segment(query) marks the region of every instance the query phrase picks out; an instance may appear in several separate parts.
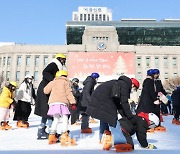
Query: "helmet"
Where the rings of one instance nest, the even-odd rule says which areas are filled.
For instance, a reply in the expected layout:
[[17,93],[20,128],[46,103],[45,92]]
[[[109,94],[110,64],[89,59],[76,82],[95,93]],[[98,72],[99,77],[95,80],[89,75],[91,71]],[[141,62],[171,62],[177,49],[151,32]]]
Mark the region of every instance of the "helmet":
[[160,74],[160,71],[157,69],[152,70],[154,71],[154,74]]
[[63,58],[65,59],[66,57],[66,55],[59,53],[61,54],[56,54],[56,57],[54,58],[60,58],[58,57]]
[[79,83],[79,79],[75,78],[73,78],[72,81],[72,83],[77,82]]
[[59,70],[61,71],[57,71],[55,77],[66,76],[68,76],[68,73],[64,70]]
[[15,81],[11,81],[10,84],[15,87],[17,87],[17,83]]
[[147,72],[147,75],[150,76],[154,75],[154,70],[153,69],[149,69]]
[[137,79],[133,78],[131,78],[132,84],[134,84],[137,88],[138,89],[140,85]]
[[29,75],[29,74],[24,77],[26,78],[28,78],[32,79],[32,75]]
[[95,72],[91,74],[91,77],[94,78],[99,78],[99,74]]
[[159,125],[159,118],[157,117],[158,116],[153,113],[150,113],[148,114],[149,116],[150,125],[149,128],[151,128],[155,127]]

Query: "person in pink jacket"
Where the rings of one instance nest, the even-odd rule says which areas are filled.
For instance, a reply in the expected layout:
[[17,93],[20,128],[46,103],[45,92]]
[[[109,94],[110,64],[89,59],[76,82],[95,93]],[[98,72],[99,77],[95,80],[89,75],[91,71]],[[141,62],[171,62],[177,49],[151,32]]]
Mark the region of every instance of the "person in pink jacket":
[[56,136],[57,128],[60,118],[62,122],[62,124],[61,135],[59,139],[61,143],[61,145],[76,145],[75,140],[70,138],[69,136],[68,125],[68,116],[70,113],[68,107],[70,104],[71,109],[75,108],[76,102],[74,97],[72,93],[71,84],[69,80],[67,78],[68,74],[66,71],[62,70],[61,70],[57,72],[56,75],[55,79],[47,84],[44,89],[44,93],[46,94],[50,94],[48,102],[49,106],[48,115],[53,117],[53,122],[50,129],[50,133],[48,139],[49,144],[53,144],[57,142],[57,140],[58,140]]

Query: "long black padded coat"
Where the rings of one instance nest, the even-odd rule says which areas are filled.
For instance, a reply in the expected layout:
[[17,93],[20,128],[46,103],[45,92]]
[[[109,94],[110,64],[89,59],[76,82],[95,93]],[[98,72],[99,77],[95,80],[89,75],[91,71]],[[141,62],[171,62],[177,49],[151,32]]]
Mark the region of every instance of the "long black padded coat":
[[[108,124],[114,127],[116,126],[118,117],[117,118],[117,114],[118,110],[120,112],[122,116],[126,116],[129,119],[133,119],[133,116],[130,110],[129,104],[128,103],[128,99],[130,96],[130,91],[132,83],[130,79],[131,78],[129,78],[125,76],[121,76],[118,80],[111,80],[103,83],[96,88],[92,94],[90,100],[89,104],[87,108],[87,114]],[[121,97],[120,100],[118,100],[112,99],[111,94],[112,88],[115,82],[118,82],[121,88],[120,93]]]
[[49,108],[48,103],[49,95],[44,94],[44,91],[43,90],[46,85],[51,81],[53,80],[57,71],[59,71],[58,67],[56,63],[52,62],[53,63],[48,64],[45,69],[44,69],[42,73],[43,77],[43,78],[38,87],[37,94],[37,96],[35,104],[35,111],[34,113],[39,116],[49,118],[47,115],[48,110]]
[[153,104],[155,103],[153,102],[157,100],[157,95],[155,91],[155,89],[154,80],[150,78],[146,78],[143,83],[143,87],[140,98],[140,101],[138,105],[137,110],[136,112],[138,113],[143,112],[148,113],[152,112],[156,114],[157,115],[158,115],[157,111],[156,107],[157,109],[157,105]]

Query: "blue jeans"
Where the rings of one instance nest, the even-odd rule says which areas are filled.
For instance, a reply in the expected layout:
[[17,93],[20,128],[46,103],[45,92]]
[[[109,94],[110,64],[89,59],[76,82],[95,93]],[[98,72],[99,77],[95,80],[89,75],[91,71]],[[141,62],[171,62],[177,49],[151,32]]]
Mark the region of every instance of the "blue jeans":
[[117,121],[116,127],[114,127],[110,126],[111,133],[113,137],[114,143],[114,145],[118,144],[127,143],[126,138],[125,138],[121,129],[121,127],[119,121]]
[[109,132],[109,125],[106,123],[100,120],[100,126],[99,130],[100,128],[99,134],[99,138],[101,141],[102,137],[102,136],[105,130],[108,130]]

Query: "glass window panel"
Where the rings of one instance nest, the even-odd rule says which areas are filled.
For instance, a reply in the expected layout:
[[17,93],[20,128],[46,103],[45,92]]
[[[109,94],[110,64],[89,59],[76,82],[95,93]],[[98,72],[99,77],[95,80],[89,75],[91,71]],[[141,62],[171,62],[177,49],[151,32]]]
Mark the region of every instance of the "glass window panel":
[[173,67],[176,67],[177,65],[177,58],[175,57],[173,57],[172,64],[173,62]]
[[6,62],[6,57],[3,57],[3,66],[5,66]]
[[146,66],[149,67],[150,67],[150,57],[146,57]]
[[155,67],[158,68],[159,66],[159,57],[155,57]]
[[35,71],[34,74],[34,81],[38,81],[38,71]]
[[18,56],[17,59],[17,66],[21,66],[21,56]]
[[29,71],[25,71],[25,76],[28,75],[29,75]]
[[47,66],[48,62],[48,56],[44,56],[44,66]]
[[10,66],[11,61],[11,57],[8,57],[7,61],[7,65]]
[[164,62],[164,67],[168,67],[168,58],[166,57],[163,58]]
[[167,81],[168,78],[168,74],[169,73],[165,72],[164,77]]
[[20,71],[17,71],[16,74],[16,81],[19,81],[20,79]]
[[35,66],[38,66],[39,64],[39,56],[35,56]]
[[26,66],[30,66],[30,56],[26,56]]
[[140,67],[141,65],[141,57],[137,57],[137,66]]
[[6,74],[6,80],[9,81],[10,75],[10,71],[7,71]]

